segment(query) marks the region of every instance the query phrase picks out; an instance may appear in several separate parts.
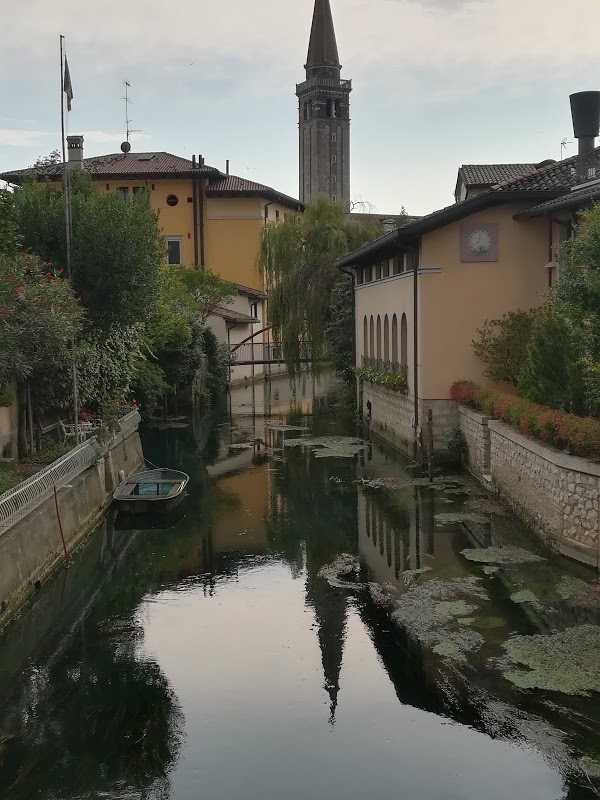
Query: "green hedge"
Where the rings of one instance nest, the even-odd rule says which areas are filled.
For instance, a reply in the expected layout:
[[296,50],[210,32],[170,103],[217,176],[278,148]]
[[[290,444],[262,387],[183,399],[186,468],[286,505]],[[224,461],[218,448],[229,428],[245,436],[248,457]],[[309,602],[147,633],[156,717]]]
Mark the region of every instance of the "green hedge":
[[489,416],[500,420],[516,428],[523,435],[557,447],[583,457],[600,458],[600,421],[593,418],[577,416],[543,406],[513,395],[489,391],[470,381],[460,381],[453,384],[450,391],[452,398],[460,404],[473,408]]

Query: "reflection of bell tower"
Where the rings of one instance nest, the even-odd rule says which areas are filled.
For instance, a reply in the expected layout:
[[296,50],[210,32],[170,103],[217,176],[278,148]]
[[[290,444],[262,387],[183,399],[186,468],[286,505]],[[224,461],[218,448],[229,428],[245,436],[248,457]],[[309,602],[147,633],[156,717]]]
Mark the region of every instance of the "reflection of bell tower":
[[335,716],[338,700],[339,684],[346,630],[346,615],[347,601],[343,592],[332,587],[322,578],[312,576],[309,568],[307,581],[306,602],[314,609],[318,630],[318,637],[324,675],[324,687],[330,697],[330,714],[329,721],[331,725],[335,725]]
[[306,66],[306,80],[295,88],[299,102],[299,166],[300,174],[299,197],[306,204],[318,194],[323,194],[333,201],[343,202],[345,209],[350,211],[350,129],[349,96],[352,89],[351,80],[342,80],[333,19],[329,0],[315,0],[314,12]]

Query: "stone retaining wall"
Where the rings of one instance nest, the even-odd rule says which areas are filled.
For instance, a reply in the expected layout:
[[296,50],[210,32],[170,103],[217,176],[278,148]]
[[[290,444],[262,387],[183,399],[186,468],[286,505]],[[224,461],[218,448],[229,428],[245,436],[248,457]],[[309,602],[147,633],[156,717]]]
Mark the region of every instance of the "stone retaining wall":
[[476,477],[491,482],[497,492],[536,532],[549,546],[561,553],[598,569],[600,565],[600,465],[589,460],[572,456],[524,437],[505,424],[460,406],[460,425],[467,444],[469,468]]
[[[359,398],[362,391],[362,418],[367,419],[368,402],[371,401],[371,418],[370,423],[371,431],[389,443],[404,450],[414,447],[415,438],[414,421],[414,398],[406,394],[363,380],[359,389]],[[444,451],[449,432],[459,424],[456,403],[452,400],[422,400],[419,404],[419,435],[421,429],[425,429],[428,409],[433,411],[433,430],[434,450],[440,453]]]
[[[52,496],[0,536],[0,625],[4,623],[37,589],[65,559],[54,499]],[[69,550],[73,549],[93,527],[101,517],[118,482],[119,471],[123,470],[127,476],[138,471],[144,462],[139,435],[137,431],[124,439],[118,437],[108,453],[58,492],[58,505],[65,541]]]

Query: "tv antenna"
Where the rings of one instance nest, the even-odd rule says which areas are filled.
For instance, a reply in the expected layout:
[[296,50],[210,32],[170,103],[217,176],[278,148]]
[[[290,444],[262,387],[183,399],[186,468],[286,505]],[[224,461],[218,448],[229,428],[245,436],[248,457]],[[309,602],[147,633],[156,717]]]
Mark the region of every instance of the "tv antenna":
[[123,98],[125,105],[126,136],[126,141],[129,145],[130,139],[130,135],[133,133],[142,132],[137,129],[131,129],[130,124],[134,121],[129,118],[129,107],[132,102],[129,96],[129,89],[131,88],[131,84],[126,80],[124,81],[125,89],[125,94]]
[[565,136],[561,142],[561,160],[563,160],[564,156],[564,151],[569,145],[573,144],[573,142],[567,140],[567,136],[566,138]]

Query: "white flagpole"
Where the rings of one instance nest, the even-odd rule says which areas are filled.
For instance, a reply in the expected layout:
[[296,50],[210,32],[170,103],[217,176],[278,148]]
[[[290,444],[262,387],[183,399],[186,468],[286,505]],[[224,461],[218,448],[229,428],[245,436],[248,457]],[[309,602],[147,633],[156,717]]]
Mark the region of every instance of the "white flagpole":
[[[64,36],[60,34],[60,52],[61,66],[60,70],[61,80],[60,94],[61,104],[61,133],[63,168],[63,189],[65,216],[66,254],[66,261],[67,275],[70,281],[72,280],[71,258],[71,204],[68,169],[66,156],[65,135],[64,85],[65,69]],[[73,400],[74,427],[76,443],[79,443],[79,407],[75,350],[75,341],[74,336],[71,343]]]

